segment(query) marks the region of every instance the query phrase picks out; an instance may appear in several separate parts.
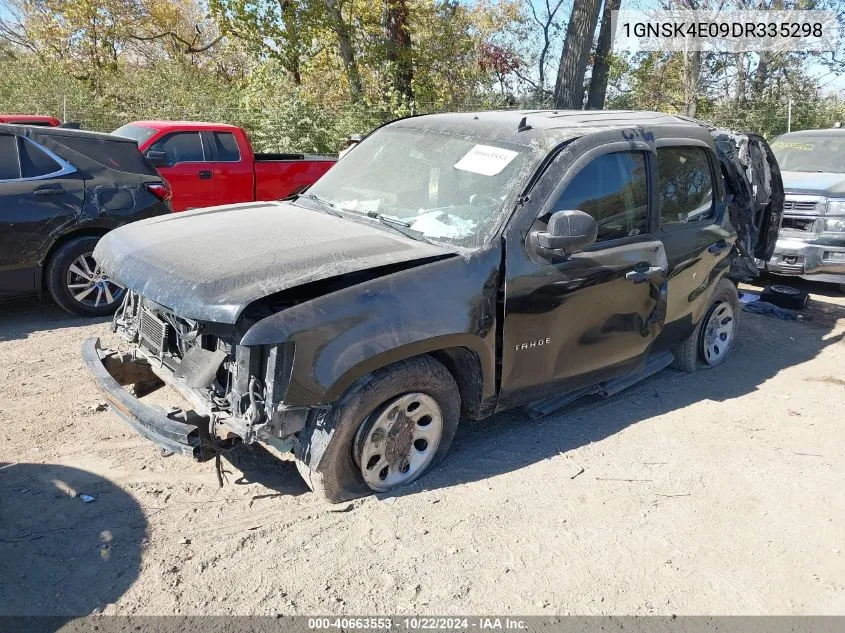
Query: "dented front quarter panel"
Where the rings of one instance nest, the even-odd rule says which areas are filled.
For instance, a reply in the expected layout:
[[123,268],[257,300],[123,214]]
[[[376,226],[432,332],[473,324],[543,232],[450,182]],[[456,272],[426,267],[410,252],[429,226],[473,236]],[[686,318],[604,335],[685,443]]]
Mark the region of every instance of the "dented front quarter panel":
[[290,340],[295,344],[293,370],[284,403],[293,406],[305,406],[334,401],[356,380],[376,369],[412,356],[448,348],[467,348],[477,357],[482,376],[482,403],[490,405],[496,394],[495,369],[496,347],[496,304],[501,255],[498,243],[467,256],[457,256],[385,276],[305,302],[263,319],[251,327],[240,341],[242,346],[271,345]]

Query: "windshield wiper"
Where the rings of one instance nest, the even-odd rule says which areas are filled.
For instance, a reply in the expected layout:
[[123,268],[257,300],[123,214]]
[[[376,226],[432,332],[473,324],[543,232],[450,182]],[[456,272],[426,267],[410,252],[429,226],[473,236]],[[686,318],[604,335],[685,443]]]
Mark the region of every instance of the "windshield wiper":
[[333,203],[312,193],[303,193],[296,198],[304,198],[315,201],[325,212],[336,217],[342,217],[342,215]]
[[396,225],[408,228],[410,228],[411,224],[403,220],[389,216],[385,216],[385,215],[379,212],[375,211],[367,211],[366,214],[369,217],[373,218],[378,219],[383,223],[387,223],[391,225]]
[[402,220],[385,215],[376,211],[367,211],[366,215],[371,218],[377,219],[381,223],[395,230],[412,239],[425,242],[425,243],[434,244],[430,240],[425,237],[421,232],[410,229],[411,224]]

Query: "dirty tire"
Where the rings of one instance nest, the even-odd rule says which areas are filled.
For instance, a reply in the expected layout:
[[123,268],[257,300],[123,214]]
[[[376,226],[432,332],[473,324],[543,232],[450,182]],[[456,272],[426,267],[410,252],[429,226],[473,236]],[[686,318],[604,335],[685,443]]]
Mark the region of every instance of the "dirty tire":
[[302,457],[308,453],[307,440],[301,440],[295,451],[297,469],[310,489],[331,503],[338,503],[375,493],[366,483],[353,455],[358,430],[383,409],[383,405],[404,394],[418,392],[429,396],[437,402],[442,414],[442,431],[439,444],[431,461],[414,479],[421,477],[441,461],[448,451],[456,432],[461,408],[458,388],[452,376],[442,364],[427,355],[393,363],[376,371],[355,383],[339,400],[329,415],[328,426],[335,429],[323,456],[321,470],[312,470]]
[[[674,369],[691,374],[697,370],[703,351],[703,329],[709,318],[719,302],[727,301],[732,305],[737,325],[739,321],[739,303],[738,292],[735,284],[726,278],[722,278],[717,284],[707,310],[692,333],[673,351],[674,359],[671,365]],[[737,335],[734,331],[734,341]]]
[[81,256],[91,253],[99,240],[99,236],[86,236],[72,239],[61,246],[53,253],[47,265],[46,274],[46,284],[52,298],[64,310],[73,314],[90,317],[105,316],[113,313],[120,303],[120,300],[98,306],[91,306],[83,304],[76,300],[67,285],[68,268]]
[[774,284],[765,287],[760,296],[761,301],[766,301],[782,308],[795,309],[799,310],[805,307],[809,299],[809,294],[805,291],[793,287],[780,284]]

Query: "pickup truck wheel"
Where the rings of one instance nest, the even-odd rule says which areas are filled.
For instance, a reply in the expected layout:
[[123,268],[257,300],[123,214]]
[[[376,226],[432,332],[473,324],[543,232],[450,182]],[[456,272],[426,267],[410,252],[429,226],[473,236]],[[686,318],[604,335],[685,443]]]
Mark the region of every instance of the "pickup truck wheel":
[[124,288],[101,273],[92,256],[93,250],[100,238],[95,236],[87,236],[69,240],[52,255],[47,266],[47,287],[54,301],[64,310],[77,315],[94,317],[107,315],[113,313],[122,300],[125,292]]
[[714,366],[722,363],[731,351],[736,337],[739,318],[739,301],[736,285],[724,278],[719,281],[713,294],[709,308],[692,333],[674,351],[673,368],[689,373],[695,372],[701,359],[707,366]]
[[460,411],[460,395],[454,379],[442,364],[427,355],[399,362],[378,370],[354,386],[342,397],[330,414],[330,422],[333,432],[318,469],[313,470],[299,458],[309,452],[306,446],[297,446],[297,468],[310,488],[331,502],[336,503],[376,492],[388,492],[411,483],[437,464],[447,453],[456,432]]

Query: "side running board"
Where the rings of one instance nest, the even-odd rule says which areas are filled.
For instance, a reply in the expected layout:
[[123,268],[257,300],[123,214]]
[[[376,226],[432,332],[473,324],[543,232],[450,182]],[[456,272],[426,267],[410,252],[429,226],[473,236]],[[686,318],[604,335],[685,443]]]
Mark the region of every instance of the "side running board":
[[528,405],[525,410],[531,419],[538,419],[546,416],[585,396],[592,395],[598,395],[604,397],[610,397],[661,371],[670,365],[673,360],[673,354],[667,351],[649,358],[640,370],[613,379],[606,382],[558,395]]

